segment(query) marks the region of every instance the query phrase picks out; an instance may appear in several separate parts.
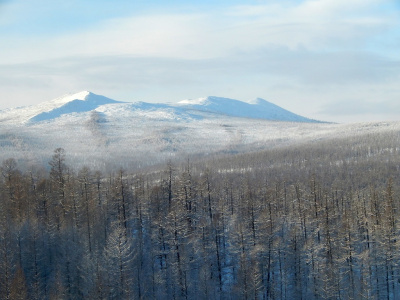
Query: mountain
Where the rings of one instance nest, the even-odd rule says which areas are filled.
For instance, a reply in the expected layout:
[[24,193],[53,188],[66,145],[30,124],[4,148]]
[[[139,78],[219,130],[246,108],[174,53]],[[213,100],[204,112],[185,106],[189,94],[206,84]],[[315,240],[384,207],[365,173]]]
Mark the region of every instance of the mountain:
[[[43,106],[51,108],[49,111],[44,111],[31,118],[30,121],[35,122],[54,119],[66,114],[88,112],[94,110],[102,105],[111,104],[122,103],[103,96],[97,95],[87,91],[84,91],[79,93],[62,97],[49,102]],[[53,103],[56,107],[52,107]]]
[[33,106],[8,109],[0,112],[0,161],[11,157],[16,159],[19,165],[28,168],[35,166],[47,166],[55,148],[64,148],[70,165],[78,168],[84,165],[97,169],[106,171],[119,166],[134,168],[163,163],[169,160],[175,160],[212,155],[241,153],[288,146],[298,143],[311,143],[333,138],[367,134],[374,132],[384,133],[400,130],[400,122],[384,123],[342,124],[319,123],[294,114],[262,99],[257,99],[248,103],[226,98],[208,97],[195,100],[185,100],[175,104],[136,102],[121,102],[85,91],[75,94],[71,94]]
[[184,100],[174,104],[137,102],[131,103],[118,101],[86,91],[83,91],[78,93],[66,95],[56,99],[42,103],[38,105],[7,110],[0,113],[0,121],[12,121],[15,123],[33,123],[54,120],[60,117],[70,114],[78,114],[93,111],[104,105],[121,104],[126,110],[139,110],[143,112],[152,112],[157,111],[175,115],[185,119],[190,118],[202,118],[204,113],[220,114],[228,116],[245,118],[281,121],[302,122],[317,122],[315,121],[295,114],[265,100],[259,98],[249,103],[244,102],[237,100],[213,96],[202,98],[195,100]]
[[88,112],[94,110],[102,105],[111,104],[124,103],[122,102],[113,100],[106,97],[94,94],[88,91],[83,91],[78,93],[65,95],[61,97],[48,101],[42,103],[38,105],[9,109],[4,111],[0,111],[0,122],[8,121],[16,123],[37,122],[48,120],[52,120],[67,114]]
[[248,103],[232,99],[219,97],[210,96],[205,98],[200,98],[196,100],[185,100],[178,102],[178,105],[183,108],[222,114],[230,116],[258,119],[262,119],[278,121],[305,122],[317,122],[317,121],[300,116],[282,108],[261,98],[258,98]]

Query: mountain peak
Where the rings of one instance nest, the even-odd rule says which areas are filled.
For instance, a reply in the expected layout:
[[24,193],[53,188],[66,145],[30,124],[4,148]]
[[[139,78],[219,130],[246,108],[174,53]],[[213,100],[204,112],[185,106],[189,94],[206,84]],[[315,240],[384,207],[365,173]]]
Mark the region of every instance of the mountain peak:
[[85,101],[89,96],[90,95],[95,95],[88,91],[80,91],[82,92],[74,93],[69,93],[62,96],[49,101],[42,103],[50,105],[52,103],[57,106],[61,104],[61,105],[72,101],[77,100]]
[[[187,114],[191,116],[202,117],[205,113],[217,116],[218,114],[228,116],[253,119],[259,119],[280,121],[303,122],[317,122],[298,115],[297,115],[261,98],[257,98],[251,101],[245,102],[228,98],[213,96],[209,96],[200,98],[183,100],[174,104],[158,104],[141,102],[134,105],[131,103],[125,106],[118,106],[118,109],[129,110],[154,111],[168,110],[169,114],[172,110],[178,115]],[[67,115],[84,113],[95,110],[104,105],[129,103],[113,100],[86,90],[75,93],[67,94],[63,96],[34,106],[12,109],[0,114],[0,122],[27,123],[33,123],[52,120]]]
[[179,105],[204,105],[207,101],[210,98],[208,97],[200,97],[202,98],[194,99],[188,99],[182,100],[177,103]]
[[102,105],[117,103],[121,103],[120,101],[116,101],[106,97],[92,93],[88,91],[82,91],[77,93],[72,94],[68,94],[45,103],[38,105],[43,108],[40,112],[29,119],[31,121],[36,122],[54,119],[63,115],[73,113],[78,113],[91,111]]
[[73,98],[79,100],[86,100],[89,96],[94,95],[96,94],[94,94],[89,91],[83,90],[85,91],[77,92],[79,93],[70,94],[70,98]]
[[281,121],[304,122],[316,122],[286,110],[276,105],[261,98],[257,98],[251,101],[245,102],[233,99],[213,96],[206,97],[193,100],[184,100],[179,102],[178,105],[183,108],[222,114],[237,117],[251,118],[271,120]]
[[230,106],[234,106],[240,104],[244,104],[244,102],[237,100],[223,97],[213,96],[206,96],[208,97],[203,97],[196,99],[189,99],[178,102],[178,105],[196,109],[199,108],[206,108],[211,110],[216,106],[225,107]]
[[248,101],[249,104],[258,105],[265,103],[271,103],[266,100],[261,98],[256,98]]

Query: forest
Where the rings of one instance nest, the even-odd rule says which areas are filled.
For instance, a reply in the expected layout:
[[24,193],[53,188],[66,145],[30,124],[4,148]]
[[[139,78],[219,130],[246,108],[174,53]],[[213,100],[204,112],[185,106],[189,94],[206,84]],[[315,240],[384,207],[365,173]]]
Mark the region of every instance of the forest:
[[400,294],[400,133],[391,132],[293,145],[251,153],[197,158],[188,157],[140,170],[124,169],[124,161],[120,168],[105,173],[83,166],[79,169],[68,167],[68,153],[58,147],[49,157],[49,165],[42,168],[20,169],[14,158],[3,160],[0,171],[0,299],[398,299]]

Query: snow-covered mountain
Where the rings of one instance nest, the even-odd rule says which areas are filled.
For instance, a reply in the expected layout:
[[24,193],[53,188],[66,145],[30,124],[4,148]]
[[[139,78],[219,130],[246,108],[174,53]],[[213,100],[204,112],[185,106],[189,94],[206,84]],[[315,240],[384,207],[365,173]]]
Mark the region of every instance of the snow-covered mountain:
[[55,119],[63,115],[74,113],[78,113],[87,112],[94,110],[102,105],[111,104],[122,103],[103,96],[97,95],[87,91],[84,91],[79,93],[62,97],[46,103],[42,106],[48,108],[30,119],[31,122],[36,122]]
[[0,112],[0,122],[8,121],[14,123],[34,123],[42,121],[50,121],[66,115],[82,113],[93,111],[105,105],[122,108],[129,111],[136,110],[150,113],[156,111],[160,112],[163,111],[170,115],[172,113],[178,116],[184,117],[201,118],[203,112],[236,117],[282,121],[305,122],[316,122],[316,121],[297,115],[265,100],[259,98],[249,103],[227,98],[217,97],[207,97],[194,100],[184,100],[174,104],[153,103],[139,102],[130,103],[118,101],[86,91],[68,95],[34,106],[11,109]]
[[105,170],[116,166],[137,167],[164,162],[170,159],[183,159],[190,157],[224,153],[237,153],[290,145],[294,143],[312,142],[330,138],[357,135],[373,132],[400,130],[400,122],[344,125],[315,122],[287,111],[273,104],[261,99],[247,103],[232,99],[212,97],[184,101],[174,104],[158,104],[142,102],[121,102],[85,91],[75,94],[68,95],[37,105],[0,111],[0,161],[12,157],[25,167],[36,166],[46,166],[55,149],[61,147],[65,149],[70,164],[80,168],[84,165],[98,169]]
[[61,97],[48,101],[42,103],[38,105],[15,108],[7,109],[9,110],[0,111],[0,122],[7,122],[16,124],[20,123],[37,122],[48,120],[52,120],[67,114],[80,113],[91,111],[102,105],[121,103],[123,102],[116,101],[103,96],[97,95],[87,91],[83,91],[78,93],[65,95]]
[[278,121],[307,122],[315,122],[317,121],[300,116],[282,108],[261,98],[258,98],[248,103],[232,99],[211,96],[194,100],[185,100],[178,102],[178,105],[184,108],[221,114],[224,114],[230,116],[250,118],[257,119],[262,119]]

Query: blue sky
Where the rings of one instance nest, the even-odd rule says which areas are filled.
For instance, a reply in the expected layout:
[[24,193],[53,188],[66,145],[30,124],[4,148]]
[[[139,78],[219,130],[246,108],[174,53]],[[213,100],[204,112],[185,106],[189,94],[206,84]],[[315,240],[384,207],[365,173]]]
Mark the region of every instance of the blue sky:
[[87,90],[123,101],[171,102],[212,95],[244,100],[260,97],[306,117],[331,121],[348,122],[387,120],[400,120],[400,3],[396,0],[359,0],[201,1],[98,1],[0,0],[0,94],[2,98],[0,109],[35,104],[69,93]]

